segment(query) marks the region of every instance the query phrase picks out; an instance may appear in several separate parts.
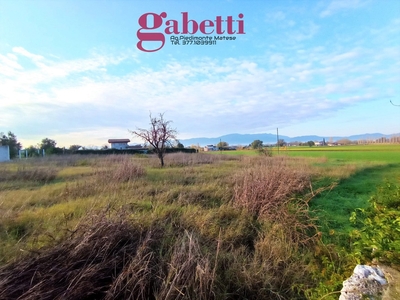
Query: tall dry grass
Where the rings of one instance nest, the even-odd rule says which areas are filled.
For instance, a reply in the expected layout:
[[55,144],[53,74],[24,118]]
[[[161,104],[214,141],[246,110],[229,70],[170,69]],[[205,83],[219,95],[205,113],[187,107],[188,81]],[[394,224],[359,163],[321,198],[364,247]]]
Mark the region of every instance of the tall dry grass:
[[123,215],[111,219],[102,214],[82,224],[63,242],[51,248],[46,248],[23,259],[0,268],[0,299],[18,299],[22,300],[39,299],[45,300],[64,299],[164,299],[213,299],[212,285],[214,274],[207,258],[202,254],[197,240],[192,233],[187,232],[177,238],[171,255],[161,256],[160,248],[165,234],[165,229],[155,226],[145,229],[135,226]]
[[288,157],[271,158],[267,157],[265,158],[256,160],[258,164],[245,168],[234,176],[233,199],[233,204],[235,207],[244,208],[258,218],[267,221],[272,224],[280,224],[285,228],[287,228],[287,232],[295,242],[305,242],[309,240],[310,231],[316,231],[314,223],[309,214],[308,203],[310,198],[305,196],[307,190],[311,185],[311,178],[307,168],[298,168],[298,159],[292,159]]
[[7,266],[0,269],[0,299],[93,299],[106,294],[114,277],[119,275],[123,267],[135,254],[141,243],[146,243],[145,234],[130,227],[126,220],[110,222],[105,219],[99,219],[91,225],[87,224],[77,229],[67,240],[56,247],[41,251],[40,254]]
[[141,165],[132,159],[132,156],[124,155],[109,155],[111,156],[99,157],[95,160],[92,160],[93,168],[93,175],[84,180],[76,181],[71,183],[67,183],[63,192],[64,199],[71,198],[75,199],[77,198],[93,196],[102,193],[110,193],[111,191],[116,192],[121,190],[121,185],[127,183],[131,183],[140,178],[146,175],[146,169]]
[[17,166],[16,170],[9,169],[5,167],[3,167],[0,173],[0,182],[5,181],[29,181],[41,183],[47,183],[55,179],[57,175],[58,171],[56,168],[52,167],[34,166],[29,166],[24,164]]
[[[176,153],[166,155],[166,167],[161,169],[156,158],[149,156],[135,156],[117,155],[83,158],[66,163],[69,176],[58,176],[53,189],[37,190],[33,207],[23,206],[9,215],[10,224],[0,220],[0,233],[14,229],[14,238],[5,235],[2,244],[19,243],[11,249],[24,249],[31,252],[11,263],[18,256],[7,255],[9,264],[0,268],[0,299],[216,299],[302,299],[301,291],[296,287],[310,285],[310,275],[306,269],[307,263],[305,258],[315,232],[312,219],[308,215],[308,188],[312,177],[307,161],[296,158],[274,157],[235,157],[211,154],[188,154]],[[32,231],[42,235],[49,231],[55,238],[43,248],[28,246],[33,237]],[[107,213],[93,218],[85,212],[96,213],[104,207],[108,208]],[[0,189],[0,212],[2,207],[1,201],[11,201]],[[39,195],[42,191],[52,191],[41,199]],[[21,199],[31,192],[27,190]],[[56,236],[55,231],[64,233]]]
[[255,299],[262,300],[305,299],[301,292],[313,284],[309,279],[310,273],[305,263],[306,259],[307,251],[299,249],[299,244],[295,243],[288,237],[286,229],[279,224],[261,233],[254,243],[254,249],[250,252],[248,248],[242,247],[237,247],[227,252],[223,252],[218,262],[220,266],[218,275],[221,276],[226,288],[230,291],[229,296],[225,299]]
[[214,299],[213,287],[213,283],[215,279],[215,273],[208,258],[202,254],[198,241],[194,234],[185,231],[184,236],[176,242],[165,276],[160,288],[156,293],[155,298],[159,300],[163,300],[196,299],[201,300]]
[[101,161],[101,163],[96,169],[95,173],[97,181],[102,184],[113,184],[127,182],[138,178],[144,176],[146,173],[145,168],[132,161],[131,156],[125,155],[113,155],[115,156],[110,156]]
[[[164,159],[165,167],[179,167],[199,165],[209,164],[213,164],[225,161],[238,160],[241,158],[233,156],[225,155],[212,154],[200,153],[188,153],[178,152],[176,153],[170,153],[166,154]],[[159,161],[156,155],[150,155],[147,162],[148,166],[155,167],[159,167]]]

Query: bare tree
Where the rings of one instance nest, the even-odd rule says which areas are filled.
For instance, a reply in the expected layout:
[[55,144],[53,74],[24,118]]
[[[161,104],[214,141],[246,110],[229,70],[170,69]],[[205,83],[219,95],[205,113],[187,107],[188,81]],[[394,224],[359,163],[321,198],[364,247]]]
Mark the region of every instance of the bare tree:
[[170,128],[171,121],[164,120],[163,115],[165,115],[160,113],[158,118],[152,116],[150,112],[150,128],[148,129],[137,128],[137,131],[129,131],[134,135],[142,139],[152,147],[154,152],[159,157],[162,168],[164,165],[164,157],[166,152],[166,148],[172,141],[176,141],[177,130]]

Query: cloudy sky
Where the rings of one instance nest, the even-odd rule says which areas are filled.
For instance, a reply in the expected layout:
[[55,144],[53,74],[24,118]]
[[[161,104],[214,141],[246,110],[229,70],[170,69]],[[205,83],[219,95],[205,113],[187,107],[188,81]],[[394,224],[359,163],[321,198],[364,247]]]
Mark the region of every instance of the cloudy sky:
[[[277,127],[282,135],[293,136],[314,134],[328,137],[377,132],[388,134],[400,132],[400,109],[389,102],[400,104],[400,0],[302,0],[284,1],[194,0],[188,1],[68,0],[0,0],[0,132],[13,131],[25,147],[36,144],[46,137],[56,140],[58,146],[68,147],[73,144],[102,146],[111,138],[130,138],[132,142],[141,142],[132,137],[128,130],[148,126],[150,111],[154,116],[161,112],[179,132],[178,138],[213,137],[233,133],[274,133]],[[146,33],[161,33],[166,37],[165,45],[156,52],[145,52],[138,49],[139,18],[146,13],[168,14],[158,29],[140,31]],[[183,34],[183,13],[199,24],[204,20],[216,21],[220,15],[223,34],[217,34],[215,26],[206,28],[210,33]],[[170,36],[181,37],[229,36],[237,39],[225,41],[218,40],[215,45],[171,45]],[[228,34],[228,16],[232,16],[232,31],[238,31],[239,20],[243,20],[244,34]],[[179,34],[164,32],[170,24],[176,24]],[[155,49],[161,42],[143,42],[144,47]],[[147,19],[150,28],[153,21],[150,15]],[[191,21],[187,30],[193,30]]]

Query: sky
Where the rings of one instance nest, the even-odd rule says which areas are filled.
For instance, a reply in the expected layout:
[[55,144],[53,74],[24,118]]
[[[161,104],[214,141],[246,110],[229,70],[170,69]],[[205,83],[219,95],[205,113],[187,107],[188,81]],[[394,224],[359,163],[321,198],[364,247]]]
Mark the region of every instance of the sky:
[[[389,103],[400,104],[400,1],[396,0],[278,0],[259,1],[221,0],[162,1],[106,0],[0,0],[0,132],[12,131],[25,148],[37,144],[44,138],[54,139],[60,148],[76,144],[88,147],[106,145],[109,138],[129,138],[132,144],[143,142],[131,134],[130,130],[149,127],[149,116],[164,114],[164,119],[172,121],[171,126],[178,131],[178,138],[213,137],[234,133],[274,133],[278,127],[280,134],[292,137],[304,135],[339,136],[367,133],[391,134],[400,132],[400,107]],[[146,52],[139,49],[138,31],[165,37],[165,44],[157,51]],[[216,42],[211,45],[174,45],[170,40],[181,37],[208,37]],[[143,48],[154,51],[162,45],[160,41],[143,41]],[[158,28],[154,28],[153,14],[159,16],[163,12],[167,14]],[[147,19],[148,31],[139,24],[140,17]],[[235,40],[215,40],[216,37],[231,37]],[[199,24],[197,32],[192,34],[194,22]],[[219,32],[216,27],[219,15],[221,20]],[[184,32],[185,16],[188,30]],[[204,33],[199,30],[203,21]]]

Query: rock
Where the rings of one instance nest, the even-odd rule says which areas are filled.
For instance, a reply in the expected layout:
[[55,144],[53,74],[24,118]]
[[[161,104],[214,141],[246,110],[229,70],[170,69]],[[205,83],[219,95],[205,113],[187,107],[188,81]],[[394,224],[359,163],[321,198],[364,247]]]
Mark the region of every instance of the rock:
[[354,270],[352,275],[350,278],[343,282],[343,286],[339,300],[359,300],[363,299],[378,300],[382,299],[383,292],[387,285],[387,281],[383,272],[380,268],[363,265],[357,265]]

